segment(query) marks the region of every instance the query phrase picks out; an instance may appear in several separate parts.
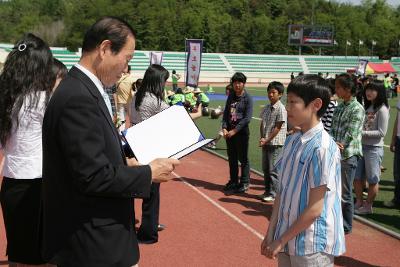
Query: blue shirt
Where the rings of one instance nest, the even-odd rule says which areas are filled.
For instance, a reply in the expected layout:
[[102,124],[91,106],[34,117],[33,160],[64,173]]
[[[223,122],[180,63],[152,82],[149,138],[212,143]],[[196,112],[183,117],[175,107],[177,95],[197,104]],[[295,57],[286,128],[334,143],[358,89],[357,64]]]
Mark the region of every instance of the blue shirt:
[[345,244],[341,203],[341,172],[340,165],[341,157],[340,152],[336,144],[323,127],[322,123],[319,124],[305,133],[297,133],[288,137],[285,144],[282,154],[276,165],[279,174],[280,184],[280,204],[275,232],[274,239],[279,239],[300,216],[304,211],[308,205],[308,201],[310,190],[323,185],[327,185],[327,189],[324,199],[324,204],[322,213],[307,229],[300,233],[293,239],[288,242],[284,249],[289,255],[302,256],[321,252],[336,256],[343,254],[345,251]]

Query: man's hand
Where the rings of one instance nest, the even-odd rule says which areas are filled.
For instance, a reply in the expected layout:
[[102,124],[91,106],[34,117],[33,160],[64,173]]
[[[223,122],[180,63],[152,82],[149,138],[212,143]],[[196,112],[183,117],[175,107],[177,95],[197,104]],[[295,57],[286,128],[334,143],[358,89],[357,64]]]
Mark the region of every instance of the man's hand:
[[136,166],[140,166],[141,164],[135,159],[137,158],[126,158],[127,164],[127,166],[132,167]]
[[173,170],[174,170],[175,166],[180,164],[179,160],[173,159],[167,159],[163,158],[165,159],[156,159],[152,161],[149,165],[151,169],[152,175],[152,182],[156,183],[160,183],[169,181],[172,177],[170,175]]

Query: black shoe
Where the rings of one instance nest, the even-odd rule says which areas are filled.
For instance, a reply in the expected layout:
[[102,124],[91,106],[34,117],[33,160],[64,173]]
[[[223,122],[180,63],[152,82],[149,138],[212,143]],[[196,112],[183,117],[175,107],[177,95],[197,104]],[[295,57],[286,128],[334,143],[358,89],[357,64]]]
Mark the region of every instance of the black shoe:
[[230,181],[225,185],[225,188],[224,186],[223,191],[230,191],[235,190],[238,186],[238,184],[234,182]]
[[243,193],[247,191],[249,187],[249,184],[240,184],[235,190],[234,192],[237,193]]
[[158,240],[142,240],[138,239],[138,243],[141,244],[153,244],[158,242]]
[[158,224],[158,231],[162,231],[166,229],[166,225],[162,224]]

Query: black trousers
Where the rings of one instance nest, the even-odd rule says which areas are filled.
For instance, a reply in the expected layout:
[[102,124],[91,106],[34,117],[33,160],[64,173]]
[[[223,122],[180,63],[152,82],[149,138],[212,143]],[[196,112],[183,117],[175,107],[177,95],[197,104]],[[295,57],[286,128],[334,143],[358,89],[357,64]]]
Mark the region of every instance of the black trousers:
[[[244,129],[236,134],[232,138],[226,139],[227,146],[227,150],[229,162],[230,174],[230,181],[234,183],[249,184],[249,178],[250,166],[248,157],[249,139],[249,129]],[[238,160],[241,164],[241,176],[239,182],[239,175]]]
[[142,216],[141,225],[138,230],[137,237],[139,241],[150,242],[158,242],[158,228],[159,220],[160,198],[160,183],[152,183],[151,186],[150,194],[149,198],[143,199],[142,208]]

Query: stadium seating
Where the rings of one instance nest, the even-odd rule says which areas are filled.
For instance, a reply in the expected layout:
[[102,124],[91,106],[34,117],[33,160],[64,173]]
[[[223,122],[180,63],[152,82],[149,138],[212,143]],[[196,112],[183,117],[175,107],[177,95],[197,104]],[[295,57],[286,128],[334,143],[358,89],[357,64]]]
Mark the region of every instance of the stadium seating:
[[[318,72],[334,74],[345,72],[349,69],[353,69],[358,65],[359,57],[353,56],[309,56],[287,55],[267,55],[245,54],[204,53],[202,53],[201,75],[200,80],[206,82],[227,82],[233,73],[239,71],[244,73],[249,77],[251,82],[258,83],[263,83],[271,79],[289,80],[290,72],[318,73]],[[163,57],[162,65],[170,71],[175,70],[179,73],[183,74],[185,70],[186,60],[186,52],[164,52]],[[138,77],[142,76],[149,64],[149,51],[135,51],[135,55],[129,63],[130,67]],[[79,52],[71,52],[67,48],[59,47],[52,47],[51,49],[54,56],[65,64],[68,69],[78,62],[80,56]],[[390,61],[396,70],[400,71],[400,56]],[[13,44],[0,44],[0,49],[8,52],[12,50]],[[370,62],[383,62],[376,57],[368,58]]]

